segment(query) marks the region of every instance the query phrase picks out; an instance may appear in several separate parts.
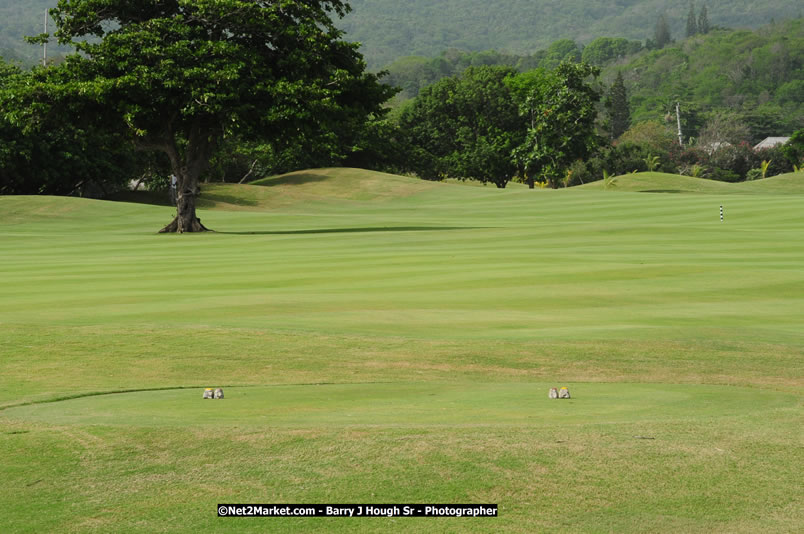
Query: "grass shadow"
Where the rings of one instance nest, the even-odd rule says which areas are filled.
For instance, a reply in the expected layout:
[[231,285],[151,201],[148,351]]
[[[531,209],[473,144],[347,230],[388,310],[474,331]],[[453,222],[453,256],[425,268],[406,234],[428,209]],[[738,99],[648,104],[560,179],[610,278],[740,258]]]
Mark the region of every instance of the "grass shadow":
[[259,200],[244,198],[242,196],[214,194],[203,194],[199,196],[197,202],[197,207],[202,208],[210,208],[215,206],[218,204],[227,204],[241,206],[259,206]]
[[112,194],[102,199],[115,202],[123,202],[161,206],[172,206],[167,192],[145,191],[120,191]]
[[436,231],[471,230],[484,228],[486,227],[436,227],[411,226],[407,227],[374,227],[352,228],[339,228],[319,229],[297,230],[256,231],[231,232],[233,231],[215,232],[220,234],[235,235],[295,235],[318,234],[355,233],[396,232],[413,232]]
[[331,177],[325,175],[308,173],[298,174],[288,175],[277,178],[270,178],[258,180],[251,182],[251,185],[256,185],[270,187],[284,185],[299,185],[326,181],[330,179]]

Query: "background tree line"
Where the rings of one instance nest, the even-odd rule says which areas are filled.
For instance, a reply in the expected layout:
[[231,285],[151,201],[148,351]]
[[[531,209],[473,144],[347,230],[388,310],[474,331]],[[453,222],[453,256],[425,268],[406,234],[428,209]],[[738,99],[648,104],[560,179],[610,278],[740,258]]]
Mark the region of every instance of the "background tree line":
[[[801,162],[783,152],[758,155],[749,146],[766,135],[788,135],[804,126],[802,18],[754,31],[712,30],[661,49],[647,50],[638,42],[617,38],[599,38],[583,48],[570,40],[558,40],[545,50],[529,56],[450,51],[435,60],[413,61],[412,76],[420,76],[422,66],[435,66],[425,74],[435,81],[416,88],[417,98],[397,103],[391,115],[383,106],[402,83],[399,69],[383,79],[368,73],[355,46],[339,40],[341,33],[332,25],[307,60],[294,35],[270,25],[259,31],[277,32],[275,39],[287,39],[295,58],[254,79],[234,70],[228,74],[241,83],[223,91],[221,73],[239,61],[276,61],[271,50],[246,52],[240,43],[229,43],[231,56],[203,55],[184,59],[183,42],[164,38],[172,32],[199,31],[163,17],[160,36],[140,24],[154,15],[144,12],[116,30],[97,30],[113,42],[91,41],[83,43],[84,56],[73,56],[62,65],[26,69],[3,63],[0,69],[0,141],[0,193],[104,194],[132,179],[144,178],[150,188],[166,187],[168,174],[184,172],[167,150],[142,150],[164,145],[163,118],[181,108],[189,129],[172,133],[178,151],[189,150],[197,118],[203,116],[211,143],[193,180],[245,181],[300,168],[343,165],[416,174],[426,179],[473,179],[503,187],[511,180],[556,187],[600,179],[605,175],[641,170],[666,170],[731,181],[745,179],[765,160],[769,173],[785,172]],[[684,135],[682,147],[673,133],[675,118],[668,113],[678,101],[681,105]],[[63,26],[65,44],[94,23],[79,17],[74,27]],[[144,43],[157,43],[150,56],[130,52]],[[126,80],[126,92],[110,91],[113,79]],[[264,96],[254,97],[254,83],[264,86]],[[253,28],[258,19],[242,20],[243,27]],[[201,38],[198,52],[211,45]],[[115,9],[131,10],[120,0]],[[718,69],[728,69],[732,76],[721,76]],[[342,6],[341,2],[324,2],[320,5]],[[180,9],[201,9],[189,3]],[[225,0],[238,8],[240,0]]]
[[633,121],[628,95],[621,75],[609,88],[599,81],[599,68],[583,63],[566,61],[553,70],[535,69],[522,73],[505,66],[469,66],[462,74],[445,78],[422,90],[419,96],[399,108],[391,118],[402,157],[384,169],[395,172],[410,172],[428,180],[471,179],[504,187],[512,180],[533,186],[565,187],[601,180],[606,176],[642,171],[659,171],[732,182],[765,177],[792,171],[804,163],[804,130],[799,130],[788,145],[755,151],[746,139],[750,137],[749,129],[734,112],[718,111],[705,122],[699,139],[684,138],[682,145],[677,136],[675,115],[657,120]]
[[420,90],[444,77],[460,74],[467,66],[496,65],[508,66],[522,72],[535,68],[551,69],[564,60],[581,61],[601,67],[600,80],[608,87],[620,76],[629,96],[632,119],[636,122],[648,120],[663,120],[679,101],[682,108],[683,130],[687,139],[698,137],[707,120],[726,111],[736,114],[748,128],[747,142],[755,143],[768,136],[787,135],[804,126],[804,18],[768,25],[756,31],[715,29],[669,44],[661,49],[648,49],[639,42],[619,38],[599,37],[583,47],[569,40],[559,40],[545,50],[526,56],[509,55],[494,51],[476,52],[449,50],[434,58],[413,57],[401,58],[389,66],[385,81],[402,89],[394,104],[399,105],[418,94]]

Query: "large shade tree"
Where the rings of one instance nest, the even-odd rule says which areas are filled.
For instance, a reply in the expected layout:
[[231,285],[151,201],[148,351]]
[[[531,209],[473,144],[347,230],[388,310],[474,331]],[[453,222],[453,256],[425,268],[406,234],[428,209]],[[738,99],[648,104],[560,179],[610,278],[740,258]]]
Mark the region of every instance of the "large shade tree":
[[356,44],[344,42],[331,18],[342,16],[351,8],[342,0],[61,0],[52,12],[61,44],[71,43],[79,50],[58,67],[40,70],[38,78],[39,112],[53,116],[67,108],[58,103],[85,103],[95,119],[97,127],[125,129],[140,149],[159,151],[168,157],[173,174],[177,177],[177,215],[163,232],[190,232],[206,230],[195,213],[199,179],[222,140],[232,136],[266,140],[280,147],[289,140],[314,137],[340,120],[352,127],[371,114],[381,112],[381,105],[394,91],[378,83],[376,75],[368,74]]
[[524,142],[513,150],[512,159],[529,186],[533,189],[535,178],[545,182],[554,188],[558,187],[566,170],[574,161],[588,157],[600,144],[600,139],[596,132],[597,104],[600,99],[600,92],[590,81],[599,74],[599,68],[583,63],[564,62],[554,71],[537,70],[521,74],[509,80],[513,95],[520,105],[520,112],[528,124]]
[[88,107],[81,106],[82,113],[75,113],[71,120],[30,120],[33,110],[29,102],[21,102],[18,96],[33,86],[33,73],[7,64],[0,59],[0,194],[36,194],[59,195],[75,194],[103,195],[123,186],[132,176],[141,175],[149,168],[160,163],[158,159],[136,152],[122,133],[94,127],[92,113]]
[[508,67],[481,66],[467,68],[462,75],[444,79],[424,89],[415,101],[400,114],[400,128],[406,133],[411,153],[409,160],[410,169],[426,179],[436,180],[447,177],[476,180],[503,188],[515,176],[516,168],[510,158],[511,151],[522,142],[523,132],[517,106],[506,83],[506,79],[515,75],[516,71]]

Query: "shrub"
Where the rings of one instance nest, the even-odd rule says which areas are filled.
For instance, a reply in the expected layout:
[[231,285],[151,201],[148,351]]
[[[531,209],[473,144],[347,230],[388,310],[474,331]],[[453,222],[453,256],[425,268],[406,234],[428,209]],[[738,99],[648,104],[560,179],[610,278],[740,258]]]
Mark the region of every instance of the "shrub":
[[670,157],[675,167],[675,171],[679,174],[695,177],[705,177],[707,170],[708,158],[708,154],[700,148],[694,147],[679,147],[671,151]]
[[635,171],[646,171],[647,167],[645,161],[653,147],[630,142],[620,142],[609,151],[606,155],[606,168],[611,174],[620,175]]
[[[737,181],[744,180],[749,170],[758,167],[761,161],[757,154],[753,151],[752,147],[746,143],[741,143],[737,145],[724,146],[715,151],[709,158],[710,167],[736,174],[738,178],[736,180],[726,179],[721,181]],[[718,173],[713,168],[713,172]],[[714,178],[719,180],[722,178]]]
[[761,168],[762,161],[770,162],[766,172],[766,177],[775,176],[793,171],[793,166],[789,160],[785,157],[783,146],[779,145],[775,147],[759,150],[755,152],[757,160],[760,162],[756,167]]
[[719,168],[712,168],[707,177],[710,179],[720,181],[732,183],[738,182],[742,180],[742,177],[738,174],[730,170]]
[[795,132],[791,137],[787,144],[778,148],[792,166],[794,165],[800,168],[804,163],[804,128]]
[[627,130],[618,140],[622,143],[636,144],[646,147],[655,154],[666,153],[672,150],[673,146],[678,146],[676,138],[672,131],[666,126],[657,121],[644,121],[636,124]]
[[751,181],[755,180],[762,179],[762,170],[757,168],[755,168],[748,171],[746,178],[747,181]]

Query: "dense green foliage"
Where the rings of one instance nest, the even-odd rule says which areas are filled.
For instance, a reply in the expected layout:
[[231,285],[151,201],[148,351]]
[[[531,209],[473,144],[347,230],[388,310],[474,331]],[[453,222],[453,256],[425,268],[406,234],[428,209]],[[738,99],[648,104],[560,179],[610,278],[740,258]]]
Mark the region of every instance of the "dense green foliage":
[[694,2],[691,1],[688,15],[686,25],[686,37],[692,37],[698,33],[698,29],[697,16],[695,10]]
[[619,138],[631,126],[630,106],[626,88],[621,73],[618,73],[617,77],[611,87],[606,102],[606,106],[608,118],[608,129],[613,139]]
[[[669,127],[675,122],[674,109],[676,101],[681,104],[683,133],[687,141],[697,139],[709,120],[725,112],[735,115],[748,129],[748,136],[742,140],[754,144],[766,137],[788,135],[804,125],[804,18],[768,26],[756,31],[718,30],[669,45],[660,50],[640,50],[639,43],[610,38],[597,39],[583,49],[581,57],[591,63],[604,65],[601,80],[610,88],[621,75],[628,95],[632,122],[667,119]],[[420,88],[445,76],[453,75],[469,64],[504,64],[522,71],[546,66],[547,50],[528,56],[513,56],[492,52],[476,53],[453,51],[434,59],[410,58],[399,60],[389,67],[388,81],[403,88],[402,97],[413,97]]]
[[643,47],[640,41],[629,40],[622,38],[600,37],[583,47],[581,57],[582,61],[593,65],[600,66],[610,62],[639,52]]
[[626,63],[610,67],[603,72],[602,79],[610,84],[621,71],[630,96],[633,121],[663,119],[677,101],[681,103],[682,117],[685,137],[697,137],[709,114],[721,110],[735,112],[750,128],[749,143],[755,143],[766,137],[788,135],[804,126],[804,18],[768,26],[757,31],[715,30],[706,35],[699,35],[663,49],[639,54]]
[[333,153],[353,144],[352,139],[342,143],[337,131],[355,136],[368,116],[381,113],[381,104],[394,93],[389,87],[378,84],[376,75],[364,73],[365,65],[355,45],[343,41],[330,16],[343,16],[349,7],[339,0],[276,3],[233,0],[202,2],[186,0],[164,3],[94,0],[61,0],[53,12],[60,43],[73,43],[81,54],[70,55],[62,65],[34,71],[34,83],[21,98],[20,121],[37,122],[43,115],[70,121],[77,107],[84,106],[82,115],[94,117],[97,128],[128,134],[141,149],[164,153],[177,180],[177,216],[165,231],[197,231],[205,229],[194,213],[199,181],[219,145],[230,136],[269,141],[278,153],[290,147]]
[[[414,0],[403,2],[392,0],[353,0],[354,11],[340,24],[347,32],[347,38],[363,43],[362,50],[372,68],[380,68],[403,56],[417,55],[432,57],[449,48],[460,48],[474,51],[494,49],[527,56],[559,39],[570,39],[580,43],[588,43],[599,36],[611,36],[643,41],[653,38],[657,19],[664,11],[672,38],[684,39],[689,3],[682,1],[671,3],[662,0],[567,0],[560,2],[549,0],[497,0],[492,5],[482,0]],[[706,5],[708,20],[716,27],[756,28],[773,20],[779,21],[801,16],[801,4],[795,0],[707,0],[697,3],[696,12]]]
[[793,134],[787,144],[779,149],[785,157],[791,162],[795,164],[800,169],[804,169],[804,129],[802,129]]
[[[97,127],[93,117],[101,111],[74,102],[56,116],[40,115],[37,120],[30,120],[29,107],[20,100],[20,95],[27,93],[33,84],[34,74],[0,62],[0,108],[6,112],[0,114],[0,194],[74,194],[100,196],[113,191],[150,168],[160,167],[161,161],[135,152],[133,144],[118,132]],[[71,120],[62,120],[68,115]]]
[[623,134],[615,145],[604,147],[585,161],[577,161],[571,166],[572,178],[568,185],[577,185],[602,179],[606,176],[642,171],[657,171],[727,182],[736,182],[789,173],[802,166],[803,162],[791,145],[755,150],[748,143],[725,144],[715,149],[695,146],[680,146],[673,133],[663,124],[657,121],[639,122]]
[[[552,100],[564,87],[560,84],[540,92],[534,99],[540,112],[530,117],[548,117],[540,136],[550,135],[551,165],[545,166],[548,156],[533,151],[539,144],[534,136],[513,151],[518,177],[531,184],[534,179],[556,186],[581,184],[615,174],[638,170],[688,174],[723,181],[739,181],[789,172],[802,163],[794,157],[786,157],[779,148],[755,151],[750,147],[767,136],[787,136],[804,126],[804,68],[804,37],[801,32],[804,18],[770,26],[757,31],[717,30],[654,50],[643,50],[623,58],[621,53],[638,48],[624,39],[598,39],[580,54],[605,63],[602,87],[594,86],[595,93],[607,91],[605,106],[597,106],[597,96],[588,95],[587,104],[567,103],[564,115],[549,115],[562,107]],[[573,41],[559,40],[543,52],[518,58],[497,53],[475,53],[451,51],[431,61],[410,58],[408,71],[395,69],[403,60],[391,65],[390,81],[401,80],[408,93],[416,90],[418,84],[474,62],[502,63],[523,70],[522,79],[544,80],[548,69],[528,70],[533,64],[545,66],[563,57],[569,66],[578,60],[580,51]],[[401,136],[413,130],[411,155],[407,159],[418,164],[396,167],[433,178],[437,176],[459,176],[454,165],[450,172],[434,172],[433,151],[418,152],[428,135],[446,139],[455,139],[444,126],[455,120],[474,123],[474,114],[452,119],[462,111],[434,112],[428,123],[426,108],[416,101],[402,111]],[[595,127],[621,142],[594,151]],[[675,110],[679,102],[683,145],[679,146]],[[575,132],[562,141],[563,131],[571,125],[588,133]],[[452,93],[443,86],[446,92],[435,99],[440,105],[450,100]],[[523,105],[525,91],[514,92],[514,100]],[[411,120],[410,109],[418,110],[417,120]],[[502,182],[509,180],[507,172],[500,172]],[[434,96],[425,89],[429,100]],[[476,176],[467,172],[463,178]]]
[[387,76],[382,80],[388,84],[402,89],[397,98],[399,102],[416,97],[422,89],[446,77],[460,75],[469,67],[488,66],[503,66],[512,67],[519,71],[525,71],[546,66],[542,63],[546,57],[546,51],[540,51],[531,56],[519,56],[491,50],[480,52],[473,52],[457,49],[450,49],[442,52],[438,57],[430,58],[419,56],[408,56],[397,59],[386,68]]
[[[248,76],[221,83],[221,77],[241,76],[234,47],[204,55],[206,71],[168,39],[151,49],[140,67],[126,50],[155,38],[144,31],[108,54],[105,74],[75,67],[84,60],[75,57],[57,69],[38,69],[30,78],[53,92],[72,68],[72,79],[96,80],[93,91],[73,87],[28,109],[14,111],[23,101],[16,92],[6,99],[5,139],[39,135],[43,141],[35,148],[73,157],[72,165],[56,164],[55,169],[76,169],[74,149],[59,149],[45,137],[57,134],[63,143],[108,157],[84,163],[98,170],[79,173],[85,178],[68,180],[57,189],[41,187],[23,171],[15,174],[27,186],[10,188],[9,169],[21,168],[32,147],[9,141],[4,152],[6,191],[69,191],[84,181],[118,181],[157,167],[164,176],[171,165],[154,159],[129,167],[131,145],[113,141],[124,132],[107,128],[111,123],[133,132],[139,144],[157,148],[164,138],[162,117],[172,116],[169,108],[181,110],[187,127],[195,111],[210,119],[215,131],[206,150],[209,168],[200,160],[198,177],[207,180],[248,181],[299,168],[345,165],[393,171],[412,171],[430,179],[448,176],[505,184],[515,175],[529,181],[521,143],[527,124],[511,127],[511,109],[521,105],[524,97],[504,102],[510,89],[475,84],[474,95],[458,98],[445,86],[425,97],[436,103],[403,105],[427,87],[445,78],[460,79],[467,68],[504,66],[510,74],[538,69],[548,72],[562,62],[584,61],[604,68],[596,91],[609,97],[598,108],[597,128],[615,140],[631,125],[662,130],[663,143],[630,140],[596,154],[578,146],[563,157],[547,182],[573,184],[601,178],[604,173],[657,169],[732,181],[756,176],[762,161],[770,161],[770,175],[790,171],[797,162],[785,156],[760,158],[739,145],[754,144],[765,137],[789,135],[804,126],[804,54],[803,19],[774,24],[755,31],[717,29],[703,35],[707,12],[701,5],[693,37],[655,50],[656,43],[605,37],[595,39],[585,47],[570,39],[560,39],[528,56],[450,49],[433,59],[411,56],[394,61],[384,82],[400,88],[394,121],[386,119],[378,106],[394,92],[366,73],[354,46],[341,42],[330,55],[315,52],[318,61],[306,62],[301,51],[271,71],[281,79],[257,96]],[[123,77],[133,84],[123,91],[98,80],[110,80],[127,69],[141,75]],[[677,146],[675,131],[675,103],[680,103],[684,149]],[[186,129],[177,133],[176,149],[185,151],[192,136]],[[148,67],[160,53],[177,68]],[[499,118],[493,120],[476,100],[482,94]],[[226,104],[237,101],[235,120],[220,113]],[[40,182],[57,183],[58,172],[37,173]],[[182,81],[193,66],[195,87]],[[88,50],[102,50],[102,41],[83,45]],[[107,145],[121,148],[122,155],[101,148]],[[164,98],[151,98],[161,83]],[[510,159],[516,147],[519,151],[512,172]],[[81,130],[68,134],[73,123],[80,124]],[[711,149],[722,146],[725,150],[715,155]],[[215,48],[207,42],[198,51]],[[667,12],[671,28],[675,19]],[[214,73],[204,81],[199,75]],[[109,168],[117,161],[121,170]],[[330,35],[340,35],[333,26]]]
[[[736,113],[751,130],[747,142],[755,143],[768,136],[789,135],[804,125],[804,18],[768,26],[756,31],[719,30],[678,42],[661,50],[643,50],[639,43],[623,39],[599,38],[582,49],[581,58],[588,63],[603,66],[601,80],[610,88],[619,75],[623,76],[629,99],[633,121],[662,120],[680,101],[685,138],[697,138],[711,115],[723,110]],[[414,97],[421,88],[443,77],[458,74],[469,65],[494,64],[511,66],[523,72],[536,67],[550,67],[546,49],[527,56],[516,56],[492,52],[465,52],[451,50],[434,59],[404,58],[390,65],[387,82],[402,88],[401,99]]]
[[[697,26],[697,32],[703,34],[707,34],[711,30],[711,26],[709,22],[708,15],[708,10],[705,4],[701,9],[698,19]],[[801,13],[797,14],[800,18]]]
[[399,119],[400,127],[411,147],[407,165],[425,179],[439,179],[450,177],[490,182],[503,189],[516,172],[516,167],[511,157],[512,152],[523,140],[524,128],[519,116],[517,104],[505,80],[516,72],[505,67],[470,67],[460,76],[446,78],[423,90],[413,104],[404,109]]
[[424,89],[414,101],[403,108],[398,117],[399,136],[403,139],[407,153],[398,168],[416,173],[422,178],[436,180],[446,178],[473,179],[503,188],[517,175],[533,187],[536,180],[557,187],[568,163],[586,157],[597,143],[595,124],[599,94],[588,82],[598,73],[598,68],[566,60],[554,70],[536,69],[519,75],[511,67],[469,67],[462,75],[446,78]]
[[561,64],[553,71],[534,71],[522,74],[512,80],[511,84],[516,88],[521,113],[526,120],[527,130],[526,140],[512,153],[521,175],[532,189],[535,180],[546,183],[555,188],[561,184],[566,175],[566,169],[573,161],[587,158],[600,143],[595,128],[597,113],[596,103],[600,100],[600,93],[588,82],[599,74],[599,69],[590,65],[568,61]]

